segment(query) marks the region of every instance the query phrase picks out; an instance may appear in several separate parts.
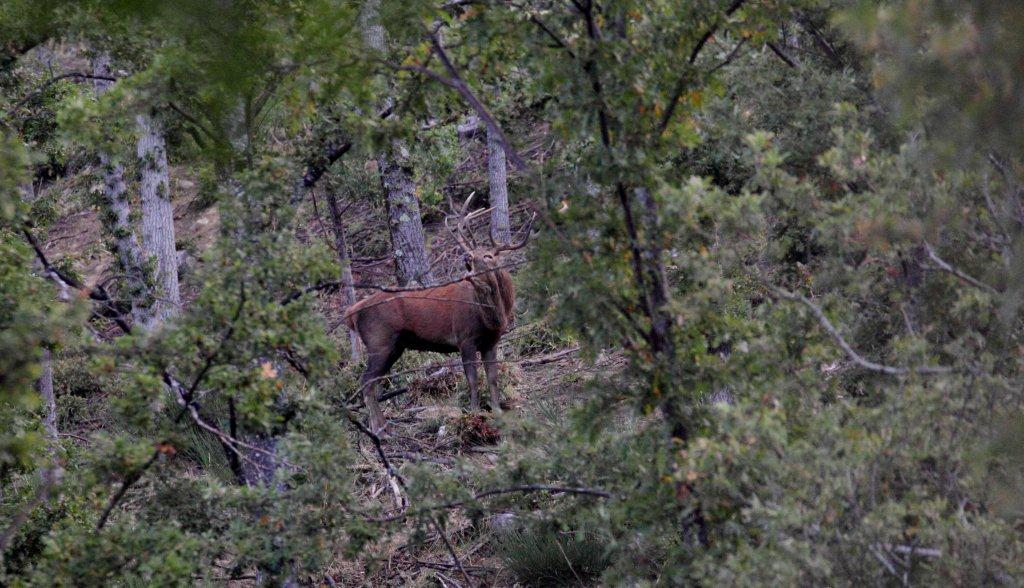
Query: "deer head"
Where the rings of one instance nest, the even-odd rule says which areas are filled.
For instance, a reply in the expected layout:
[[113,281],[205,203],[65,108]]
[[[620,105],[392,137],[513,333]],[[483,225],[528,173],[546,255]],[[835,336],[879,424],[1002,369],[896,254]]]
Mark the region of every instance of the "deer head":
[[518,237],[508,244],[500,244],[495,242],[492,235],[488,232],[490,246],[482,246],[477,243],[468,224],[475,219],[488,214],[492,211],[493,207],[472,212],[467,214],[468,209],[475,198],[477,192],[472,192],[457,213],[458,220],[454,228],[450,224],[450,218],[445,218],[445,225],[463,251],[463,257],[467,271],[472,275],[481,274],[504,268],[504,253],[524,247],[528,240],[536,214],[534,214],[519,232]]

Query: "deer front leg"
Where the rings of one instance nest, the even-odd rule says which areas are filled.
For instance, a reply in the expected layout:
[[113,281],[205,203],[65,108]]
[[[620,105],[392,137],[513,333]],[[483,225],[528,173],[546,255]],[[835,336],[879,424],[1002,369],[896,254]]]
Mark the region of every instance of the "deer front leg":
[[380,435],[384,430],[386,426],[386,422],[377,398],[377,386],[379,376],[374,375],[369,368],[364,373],[360,383],[364,403],[367,409],[369,425],[370,430],[375,434]]
[[470,392],[470,408],[473,410],[479,410],[479,401],[477,385],[477,351],[475,347],[469,346],[464,346],[461,350],[462,361]]
[[370,352],[367,356],[367,366],[360,381],[364,403],[367,409],[370,430],[374,433],[379,435],[383,433],[386,427],[386,421],[377,398],[377,391],[381,378],[387,373],[402,354],[403,349],[392,343],[387,351]]
[[487,385],[489,390],[491,410],[497,413],[501,413],[500,396],[498,386],[498,382],[497,343],[481,353],[487,380]]

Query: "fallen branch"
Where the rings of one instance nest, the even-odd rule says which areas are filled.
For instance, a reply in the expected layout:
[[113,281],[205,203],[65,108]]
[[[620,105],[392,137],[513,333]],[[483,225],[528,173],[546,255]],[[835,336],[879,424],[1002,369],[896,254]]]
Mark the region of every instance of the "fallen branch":
[[[470,500],[455,501],[424,507],[412,514],[430,512],[428,511],[461,508],[475,501],[492,496],[521,493],[533,493],[540,492],[552,494],[564,494],[590,496],[608,499],[614,498],[612,493],[599,489],[580,487],[570,487],[536,484],[529,484],[489,490],[474,494]],[[408,517],[410,513],[404,512],[389,516],[369,519],[374,522],[389,522],[402,520]]]
[[936,548],[932,548],[912,546],[902,545],[880,544],[875,546],[891,552],[906,555],[918,555],[926,557],[938,558],[942,556],[942,551]]
[[522,360],[517,363],[523,366],[533,366],[542,365],[555,362],[565,357],[577,353],[581,348],[577,346],[551,354],[535,358]]

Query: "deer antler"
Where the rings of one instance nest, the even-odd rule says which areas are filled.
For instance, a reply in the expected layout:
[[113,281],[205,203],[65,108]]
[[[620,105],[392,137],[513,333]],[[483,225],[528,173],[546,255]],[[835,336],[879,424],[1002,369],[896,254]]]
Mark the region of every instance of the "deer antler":
[[498,251],[507,251],[516,250],[524,247],[529,239],[532,226],[537,217],[537,213],[535,212],[526,223],[517,233],[522,236],[520,242],[515,242],[505,245],[496,246]]
[[467,217],[467,211],[476,195],[475,191],[469,195],[459,211],[456,212],[459,219],[454,230],[449,223],[449,217],[445,218],[444,223],[446,227],[464,251],[469,252],[475,248],[476,244],[471,232],[466,230],[466,222],[474,216]]

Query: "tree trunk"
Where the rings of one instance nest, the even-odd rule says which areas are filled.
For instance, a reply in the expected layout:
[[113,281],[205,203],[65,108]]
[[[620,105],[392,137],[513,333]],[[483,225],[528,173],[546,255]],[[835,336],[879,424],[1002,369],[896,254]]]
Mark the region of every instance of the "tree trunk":
[[[641,222],[644,230],[645,242],[638,262],[639,266],[640,291],[651,324],[648,339],[655,362],[651,385],[658,390],[669,384],[659,380],[676,361],[676,353],[672,315],[668,308],[669,300],[668,283],[660,241],[662,232],[660,214],[657,202],[647,187],[637,187],[634,192],[640,207]],[[673,436],[685,441],[689,440],[691,419],[688,414],[691,407],[681,407],[674,394],[667,394],[661,406]],[[631,235],[636,245],[639,240]]]
[[49,444],[50,452],[55,456],[59,440],[57,425],[57,413],[53,383],[53,376],[51,350],[44,348],[42,352],[41,363],[41,373],[37,382],[37,386],[41,397],[44,410],[43,421],[44,428]]
[[[274,482],[279,464],[276,451],[278,438],[274,435],[258,434],[256,435],[248,435],[244,438],[246,443],[260,450],[240,449],[246,456],[242,466],[247,486],[260,486],[269,487]],[[279,484],[276,489],[283,491],[284,487]]]
[[389,154],[381,155],[378,160],[382,185],[386,194],[389,229],[395,263],[396,276],[399,287],[415,283],[425,287],[434,284],[427,253],[418,198],[411,172],[395,159],[395,150],[400,152],[405,149],[399,145]]
[[47,438],[47,445],[50,461],[49,465],[43,467],[41,473],[42,483],[40,496],[43,502],[48,501],[56,486],[60,481],[63,473],[61,462],[57,410],[53,382],[52,355],[51,350],[44,347],[42,351],[41,362],[41,373],[36,385],[41,395],[44,412],[43,419],[44,430]]
[[672,318],[667,308],[669,298],[667,277],[664,265],[663,252],[659,243],[661,232],[661,223],[657,202],[646,187],[641,187],[634,190],[641,208],[641,216],[646,236],[646,245],[644,255],[644,270],[649,300],[652,323],[651,330],[651,340],[653,351],[657,354],[674,355],[674,341],[672,337]]
[[[141,325],[148,323],[152,305],[139,241],[133,226],[130,203],[124,176],[124,166],[102,151],[98,156],[103,180],[103,197],[108,209],[106,214],[101,215],[106,229],[113,235],[117,273],[124,277],[123,282],[127,296],[132,306],[131,314],[134,324]],[[93,62],[93,71],[94,75],[111,76],[111,68],[109,56],[101,55]],[[108,80],[94,80],[94,92],[97,99],[115,83]]]
[[507,177],[507,164],[504,150],[496,134],[488,126],[487,133],[489,195],[489,203],[493,208],[491,216],[491,237],[496,243],[505,244],[511,242],[509,211]]
[[[328,190],[325,195],[331,215],[332,224],[341,271],[342,291],[343,302],[346,308],[356,302],[356,297],[350,257],[347,246],[345,233],[340,209],[338,205],[337,198],[333,191]],[[350,361],[354,363],[360,361],[362,354],[361,346],[358,334],[354,329],[349,329],[350,355]]]
[[[396,278],[400,287],[414,283],[426,286],[434,283],[427,254],[418,197],[412,171],[405,166],[407,149],[400,141],[394,141],[389,152],[378,156],[378,167],[386,199],[390,235],[395,263]],[[383,55],[387,54],[385,29],[379,22],[379,0],[367,0],[360,16],[364,40],[367,46]],[[393,101],[390,96],[385,98],[385,107]]]
[[375,51],[387,54],[385,29],[379,21],[379,16],[380,0],[366,0],[360,15],[360,21],[363,28],[363,35],[365,44]]
[[172,203],[169,188],[169,176],[165,144],[161,125],[147,113],[138,115],[136,120],[139,133],[137,153],[139,163],[142,207],[142,238],[145,256],[153,268],[152,277],[155,292],[152,316],[148,328],[156,327],[177,314],[180,306],[180,295],[178,279],[178,261],[175,243],[175,234]]

